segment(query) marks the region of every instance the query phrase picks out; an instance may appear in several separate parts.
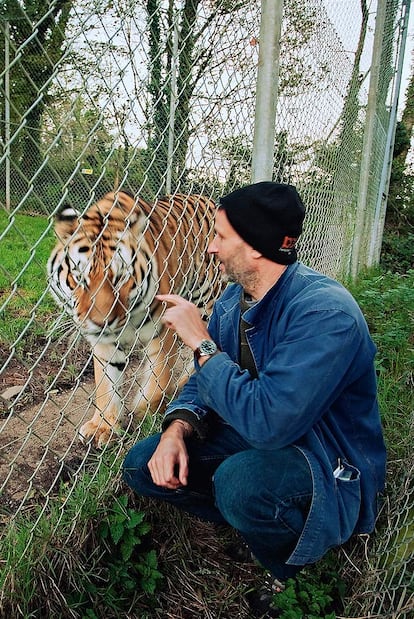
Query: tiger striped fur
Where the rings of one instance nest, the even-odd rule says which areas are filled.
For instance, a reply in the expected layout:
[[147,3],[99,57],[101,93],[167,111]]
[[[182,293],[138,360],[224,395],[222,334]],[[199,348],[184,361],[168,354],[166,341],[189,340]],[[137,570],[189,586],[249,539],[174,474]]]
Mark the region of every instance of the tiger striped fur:
[[139,197],[135,198],[126,192],[107,193],[81,216],[70,207],[63,208],[56,217],[55,232],[58,239],[49,259],[47,268],[51,291],[56,301],[70,314],[93,349],[96,393],[96,409],[93,417],[80,428],[80,437],[87,442],[93,438],[98,446],[104,445],[119,428],[122,420],[122,381],[128,354],[137,338],[145,359],[144,377],[134,406],[141,415],[149,408],[155,409],[171,387],[171,374],[176,344],[174,333],[164,328],[159,319],[164,308],[154,295],[173,292],[191,300],[207,315],[221,287],[220,279],[212,259],[206,251],[213,234],[214,203],[205,196],[176,194],[162,198],[151,204]]

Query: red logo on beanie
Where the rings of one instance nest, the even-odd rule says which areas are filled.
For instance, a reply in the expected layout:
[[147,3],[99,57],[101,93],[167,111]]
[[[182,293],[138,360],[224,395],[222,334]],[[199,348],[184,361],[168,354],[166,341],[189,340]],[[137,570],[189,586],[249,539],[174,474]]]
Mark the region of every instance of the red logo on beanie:
[[288,250],[293,249],[295,245],[297,240],[297,237],[293,237],[285,236],[281,245],[279,249],[282,250]]

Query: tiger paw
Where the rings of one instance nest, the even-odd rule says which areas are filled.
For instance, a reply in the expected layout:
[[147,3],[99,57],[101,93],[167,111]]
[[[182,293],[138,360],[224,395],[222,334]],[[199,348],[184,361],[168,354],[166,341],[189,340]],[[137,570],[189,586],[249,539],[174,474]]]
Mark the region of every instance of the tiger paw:
[[103,448],[119,431],[119,425],[111,425],[101,419],[97,424],[93,419],[82,425],[79,431],[79,436],[80,440],[84,445],[92,441],[93,441],[98,449]]

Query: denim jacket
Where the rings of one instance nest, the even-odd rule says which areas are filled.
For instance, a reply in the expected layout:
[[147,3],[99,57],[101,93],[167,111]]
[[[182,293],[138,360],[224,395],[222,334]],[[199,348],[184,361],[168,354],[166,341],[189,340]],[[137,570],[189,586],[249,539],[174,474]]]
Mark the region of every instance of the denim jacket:
[[299,263],[289,266],[279,280],[258,303],[244,312],[243,316],[250,326],[247,330],[247,339],[257,368],[258,378],[253,380],[248,370],[242,370],[238,364],[240,343],[239,328],[241,287],[237,284],[229,285],[215,305],[209,325],[209,333],[221,351],[199,367],[195,362],[195,371],[180,394],[167,409],[163,427],[177,417],[190,422],[202,438],[213,410],[254,448],[261,450],[278,449],[288,445],[296,446],[307,458],[313,476],[313,498],[305,527],[288,563],[300,565],[317,561],[329,548],[342,544],[354,533],[368,533],[373,530],[377,513],[377,498],[384,488],[386,454],[376,396],[377,391],[374,358],[376,351],[360,308],[346,289],[337,282]]

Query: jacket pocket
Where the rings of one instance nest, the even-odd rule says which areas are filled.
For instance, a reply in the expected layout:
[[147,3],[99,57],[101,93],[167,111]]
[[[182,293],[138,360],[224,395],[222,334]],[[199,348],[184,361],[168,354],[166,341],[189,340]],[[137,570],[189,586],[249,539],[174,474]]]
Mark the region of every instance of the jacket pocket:
[[339,544],[343,543],[349,539],[353,533],[359,517],[361,501],[360,471],[355,467],[349,464],[345,461],[342,461],[340,471],[334,473],[336,488],[340,526],[339,535]]

